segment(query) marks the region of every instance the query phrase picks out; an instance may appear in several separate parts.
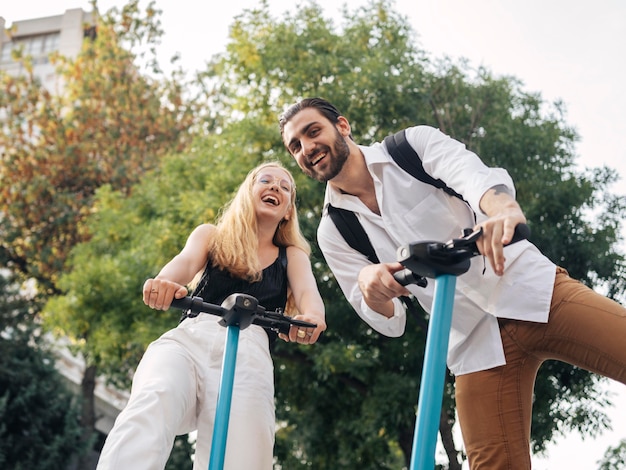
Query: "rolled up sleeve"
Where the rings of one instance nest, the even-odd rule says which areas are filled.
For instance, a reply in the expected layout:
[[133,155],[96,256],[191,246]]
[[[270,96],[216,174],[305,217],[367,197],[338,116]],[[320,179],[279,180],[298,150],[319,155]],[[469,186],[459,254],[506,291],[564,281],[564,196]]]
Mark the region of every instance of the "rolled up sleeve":
[[405,307],[399,299],[394,299],[394,315],[389,318],[371,309],[366,303],[358,285],[358,275],[361,269],[371,263],[365,256],[351,248],[343,238],[329,217],[323,216],[317,232],[319,246],[344,295],[359,316],[369,325],[378,332],[386,336],[393,337],[401,336],[405,332],[406,318]]

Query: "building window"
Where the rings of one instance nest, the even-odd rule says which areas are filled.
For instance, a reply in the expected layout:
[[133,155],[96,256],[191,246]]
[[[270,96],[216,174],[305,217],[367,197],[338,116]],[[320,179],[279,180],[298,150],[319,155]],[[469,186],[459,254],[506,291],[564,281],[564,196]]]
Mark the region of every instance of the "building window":
[[52,52],[58,50],[60,33],[54,33],[44,34],[20,38],[14,40],[3,44],[0,56],[0,62],[5,63],[12,61],[11,50],[22,48],[24,56],[31,56],[35,64],[48,63],[48,55]]
[[2,46],[2,50],[0,54],[0,63],[5,63],[10,61],[11,59],[12,42],[5,42]]

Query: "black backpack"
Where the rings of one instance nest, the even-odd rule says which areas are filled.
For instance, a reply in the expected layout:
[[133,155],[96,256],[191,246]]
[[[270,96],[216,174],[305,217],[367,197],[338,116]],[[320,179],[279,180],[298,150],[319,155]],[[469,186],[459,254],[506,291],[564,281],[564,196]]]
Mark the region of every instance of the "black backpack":
[[[406,139],[405,130],[401,130],[394,134],[386,137],[384,141],[390,154],[396,163],[404,170],[418,180],[441,189],[447,193],[466,202],[462,196],[449,187],[441,179],[435,179],[424,170],[421,158]],[[354,212],[344,209],[335,207],[329,204],[327,208],[328,214],[343,237],[351,247],[364,255],[373,263],[379,263],[379,260],[367,235]],[[400,298],[412,313],[419,319],[417,312],[409,298]],[[420,322],[423,328],[426,323]]]

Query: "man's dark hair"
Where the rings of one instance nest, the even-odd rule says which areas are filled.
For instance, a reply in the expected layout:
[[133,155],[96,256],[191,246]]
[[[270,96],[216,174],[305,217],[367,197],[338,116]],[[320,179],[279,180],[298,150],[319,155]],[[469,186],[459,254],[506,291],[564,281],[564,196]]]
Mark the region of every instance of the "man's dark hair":
[[311,98],[305,98],[290,107],[280,116],[279,121],[280,131],[282,136],[284,132],[284,127],[289,120],[295,115],[306,108],[315,108],[332,123],[336,124],[341,114],[334,105],[322,98],[316,97]]

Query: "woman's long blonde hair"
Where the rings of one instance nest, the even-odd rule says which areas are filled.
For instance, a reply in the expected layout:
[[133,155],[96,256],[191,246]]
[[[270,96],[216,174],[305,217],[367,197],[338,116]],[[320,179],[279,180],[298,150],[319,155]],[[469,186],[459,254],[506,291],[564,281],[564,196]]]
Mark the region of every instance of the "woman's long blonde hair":
[[[258,175],[268,168],[279,168],[286,172],[291,183],[292,189],[290,200],[290,207],[286,217],[278,224],[273,240],[276,245],[280,247],[296,246],[310,255],[311,251],[310,245],[301,232],[298,221],[296,203],[296,187],[292,174],[279,161],[271,161],[259,165],[250,171],[238,189],[233,199],[223,207],[216,221],[216,229],[208,247],[208,259],[212,266],[221,268],[229,272],[234,276],[252,281],[259,281],[262,276],[262,267],[259,262],[258,250],[257,222],[253,196],[253,186]],[[293,304],[289,298],[288,304]]]

